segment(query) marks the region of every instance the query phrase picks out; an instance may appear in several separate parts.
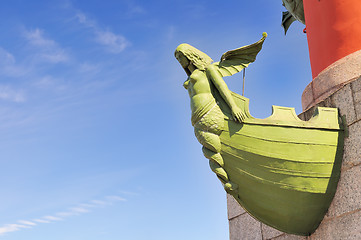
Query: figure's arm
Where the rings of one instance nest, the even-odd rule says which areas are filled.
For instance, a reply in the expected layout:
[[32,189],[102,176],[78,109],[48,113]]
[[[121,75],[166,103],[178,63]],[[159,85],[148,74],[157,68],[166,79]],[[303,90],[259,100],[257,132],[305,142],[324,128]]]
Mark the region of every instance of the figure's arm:
[[241,122],[245,119],[246,115],[245,114],[236,104],[231,94],[231,93],[218,70],[217,67],[212,64],[208,66],[206,70],[207,76],[213,83],[218,90],[222,97],[231,109],[234,120],[237,121]]

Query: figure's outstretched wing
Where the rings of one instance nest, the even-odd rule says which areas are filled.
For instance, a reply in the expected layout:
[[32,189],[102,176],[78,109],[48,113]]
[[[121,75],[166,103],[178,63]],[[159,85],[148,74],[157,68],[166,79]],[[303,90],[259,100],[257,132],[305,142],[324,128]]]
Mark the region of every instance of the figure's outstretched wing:
[[263,37],[257,42],[253,44],[249,45],[233,50],[227,52],[222,55],[220,62],[212,63],[217,66],[218,66],[218,70],[223,77],[232,75],[239,72],[243,69],[247,67],[251,63],[255,61],[257,55],[262,48],[263,43],[266,37],[267,37],[267,33],[263,33]]
[[297,20],[298,21],[304,24],[305,24],[304,8],[303,4],[303,0],[282,0],[283,4],[283,6],[289,11],[283,12],[282,17],[282,25],[285,31],[285,34],[292,23]]
[[283,12],[282,17],[282,26],[286,35],[287,31],[292,23],[297,20],[295,19],[297,18],[294,18],[292,14],[290,12],[286,11],[287,12]]

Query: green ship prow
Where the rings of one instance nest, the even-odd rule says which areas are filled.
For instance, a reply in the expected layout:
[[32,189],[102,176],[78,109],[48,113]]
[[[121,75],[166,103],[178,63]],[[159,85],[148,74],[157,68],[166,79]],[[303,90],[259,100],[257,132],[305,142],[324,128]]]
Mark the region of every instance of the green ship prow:
[[242,207],[256,219],[283,232],[300,235],[309,235],[316,230],[327,211],[334,196],[339,178],[343,152],[344,130],[336,108],[328,108],[318,107],[310,121],[303,121],[298,118],[293,108],[273,106],[273,114],[265,119],[257,119],[251,116],[248,109],[249,103],[248,99],[237,94],[231,93],[237,104],[246,113],[247,117],[242,124],[232,120],[230,109],[216,90],[212,93],[224,115],[224,126],[220,135],[221,143],[221,152],[224,162],[223,168],[228,175],[229,181],[238,185],[237,189],[231,192],[233,196]]

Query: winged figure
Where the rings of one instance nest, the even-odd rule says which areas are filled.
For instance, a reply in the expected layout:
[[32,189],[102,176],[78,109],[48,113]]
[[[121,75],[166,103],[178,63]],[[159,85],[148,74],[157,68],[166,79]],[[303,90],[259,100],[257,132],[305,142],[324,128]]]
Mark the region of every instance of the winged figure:
[[283,12],[282,19],[282,25],[286,33],[292,23],[297,20],[298,21],[304,24],[305,24],[305,18],[304,13],[303,0],[282,0],[283,4],[283,5],[288,11]]
[[231,93],[223,79],[223,77],[232,75],[239,72],[251,63],[255,61],[257,55],[261,49],[267,34],[263,33],[262,39],[253,44],[229,51],[223,54],[219,62],[211,63],[214,61],[206,54],[188,44],[182,44],[177,47],[175,53],[176,58],[184,69],[188,76],[183,86],[187,89],[191,100],[191,104],[192,116],[191,120],[195,130],[195,134],[198,140],[203,146],[203,153],[210,161],[211,168],[217,175],[223,184],[227,192],[231,192],[237,188],[236,184],[229,181],[227,173],[223,169],[223,160],[220,153],[221,149],[221,143],[219,136],[222,131],[224,123],[224,114],[217,104],[212,92],[216,90],[221,96],[228,106],[231,111],[232,117],[234,121],[242,122],[247,117],[244,110],[237,105]]

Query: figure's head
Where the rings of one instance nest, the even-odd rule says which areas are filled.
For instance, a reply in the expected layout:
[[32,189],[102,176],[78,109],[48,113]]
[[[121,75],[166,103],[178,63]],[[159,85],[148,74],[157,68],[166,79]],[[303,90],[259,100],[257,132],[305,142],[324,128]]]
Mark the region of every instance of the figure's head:
[[187,69],[190,63],[194,65],[197,69],[204,70],[205,70],[206,66],[207,66],[213,62],[213,60],[206,54],[188,44],[182,43],[184,44],[181,44],[177,47],[175,52],[175,56],[179,62],[186,71],[189,76],[189,70]]

